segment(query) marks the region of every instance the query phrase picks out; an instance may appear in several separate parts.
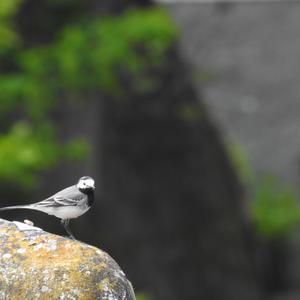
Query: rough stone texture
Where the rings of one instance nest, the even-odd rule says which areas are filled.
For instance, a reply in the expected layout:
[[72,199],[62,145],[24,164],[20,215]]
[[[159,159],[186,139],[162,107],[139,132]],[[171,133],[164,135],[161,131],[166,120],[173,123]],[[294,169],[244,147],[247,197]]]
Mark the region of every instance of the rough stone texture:
[[10,222],[0,219],[0,299],[60,299],[77,299],[132,300],[136,299],[130,282],[126,279],[125,275],[114,260],[106,253],[92,246],[79,242],[45,232],[38,228],[17,222]]

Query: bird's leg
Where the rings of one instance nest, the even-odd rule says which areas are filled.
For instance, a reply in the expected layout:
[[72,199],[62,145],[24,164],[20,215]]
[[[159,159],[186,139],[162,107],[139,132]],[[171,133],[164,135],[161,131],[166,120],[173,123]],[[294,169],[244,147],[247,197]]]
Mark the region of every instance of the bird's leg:
[[69,226],[69,219],[63,219],[62,218],[61,223],[64,227],[66,231],[71,239],[75,240],[75,238],[72,233]]

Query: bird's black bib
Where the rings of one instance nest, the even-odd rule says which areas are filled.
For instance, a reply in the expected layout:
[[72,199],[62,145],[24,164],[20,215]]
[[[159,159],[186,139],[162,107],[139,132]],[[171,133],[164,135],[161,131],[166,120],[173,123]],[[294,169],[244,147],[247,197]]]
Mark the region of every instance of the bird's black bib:
[[87,195],[88,199],[88,205],[91,206],[93,205],[94,201],[94,190],[92,189],[79,189],[80,191],[86,195]]

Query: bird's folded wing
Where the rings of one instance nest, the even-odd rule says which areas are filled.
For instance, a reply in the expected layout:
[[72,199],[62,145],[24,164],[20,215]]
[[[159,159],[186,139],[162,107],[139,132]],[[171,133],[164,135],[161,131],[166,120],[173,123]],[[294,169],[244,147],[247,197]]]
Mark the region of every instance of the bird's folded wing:
[[79,202],[81,200],[85,198],[86,196],[79,191],[75,185],[70,187],[69,187],[62,190],[50,197],[42,201],[35,204],[35,206],[44,207],[49,207],[72,206],[76,206]]
[[56,197],[49,198],[36,204],[36,206],[43,207],[52,207],[69,206],[76,206],[78,203],[78,201],[70,198],[61,197],[59,196],[54,196]]

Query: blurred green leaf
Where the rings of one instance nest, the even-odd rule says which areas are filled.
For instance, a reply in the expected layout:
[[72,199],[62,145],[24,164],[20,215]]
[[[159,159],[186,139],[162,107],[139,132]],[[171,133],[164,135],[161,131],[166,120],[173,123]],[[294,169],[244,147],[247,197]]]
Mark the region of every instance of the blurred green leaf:
[[1,0],[0,3],[0,53],[4,51],[8,48],[9,48],[17,42],[18,42],[18,37],[14,29],[13,23],[11,19],[17,11],[22,1],[23,0]]
[[[13,17],[17,12],[22,0],[0,0],[0,91],[0,114],[2,126],[0,136],[0,178],[17,182],[26,187],[32,187],[39,172],[52,166],[62,159],[84,159],[90,152],[87,141],[75,138],[64,144],[56,139],[55,127],[50,117],[50,112],[58,103],[56,99],[62,99],[61,94],[66,93],[78,98],[87,92],[97,91],[101,89],[111,94],[116,93],[123,86],[118,72],[125,70],[140,92],[145,92],[155,87],[155,82],[142,74],[149,66],[163,64],[165,52],[177,36],[177,29],[166,11],[158,8],[131,10],[115,17],[93,18],[77,25],[67,25],[58,32],[57,39],[40,47],[25,48],[14,30]],[[69,0],[63,3],[55,0],[48,0],[48,4],[54,8],[69,9],[74,6],[76,10],[83,4],[76,0]]]
[[14,31],[8,25],[0,24],[0,52],[10,47],[18,41],[18,38]]
[[142,293],[137,293],[136,296],[136,300],[151,300],[151,298],[148,294]]
[[90,152],[90,149],[88,144],[87,141],[80,139],[75,139],[68,143],[64,149],[65,156],[70,159],[76,160],[80,160],[88,156]]
[[12,17],[17,11],[22,1],[23,0],[1,0],[0,3],[0,19],[3,19]]
[[290,233],[300,222],[300,205],[295,192],[292,188],[281,184],[274,176],[268,176],[264,177],[257,187],[252,200],[252,212],[258,232],[266,236],[273,237],[284,236]]
[[291,233],[300,223],[300,204],[298,200],[297,195],[293,188],[282,183],[279,179],[272,175],[265,175],[259,181],[255,176],[246,153],[239,144],[231,144],[228,148],[229,157],[241,181],[249,191],[251,214],[254,224],[259,234],[269,238],[274,238],[283,237]]
[[39,171],[54,164],[60,156],[60,151],[57,145],[53,141],[53,137],[48,135],[47,140],[44,135],[40,137],[36,135],[33,129],[26,122],[18,122],[13,126],[9,132],[0,136],[0,177],[20,183],[25,186],[30,186],[33,184],[35,177],[35,171]]
[[252,170],[250,164],[246,151],[238,144],[234,143],[232,143],[227,146],[227,151],[232,164],[241,182],[242,183],[246,185],[253,184],[254,184],[254,175]]
[[89,148],[86,142],[82,140],[74,140],[64,146],[60,144],[56,141],[54,132],[51,124],[44,123],[38,130],[34,130],[28,123],[22,122],[18,122],[13,126],[9,132],[0,136],[0,177],[17,182],[18,182],[25,187],[32,187],[33,184],[36,178],[37,172],[41,171],[55,164],[61,159],[65,157],[69,159],[82,159],[88,154]]
[[100,20],[95,20],[84,26],[67,27],[63,32],[59,40],[55,49],[57,65],[59,72],[59,76],[66,86],[74,89],[97,88],[102,88],[109,92],[113,92],[119,85],[117,71],[124,67],[137,76],[145,67],[154,63],[162,63],[163,58],[163,54],[177,35],[177,31],[175,26],[168,15],[165,10],[154,8],[156,9],[149,9],[129,11],[118,17],[107,17]]

